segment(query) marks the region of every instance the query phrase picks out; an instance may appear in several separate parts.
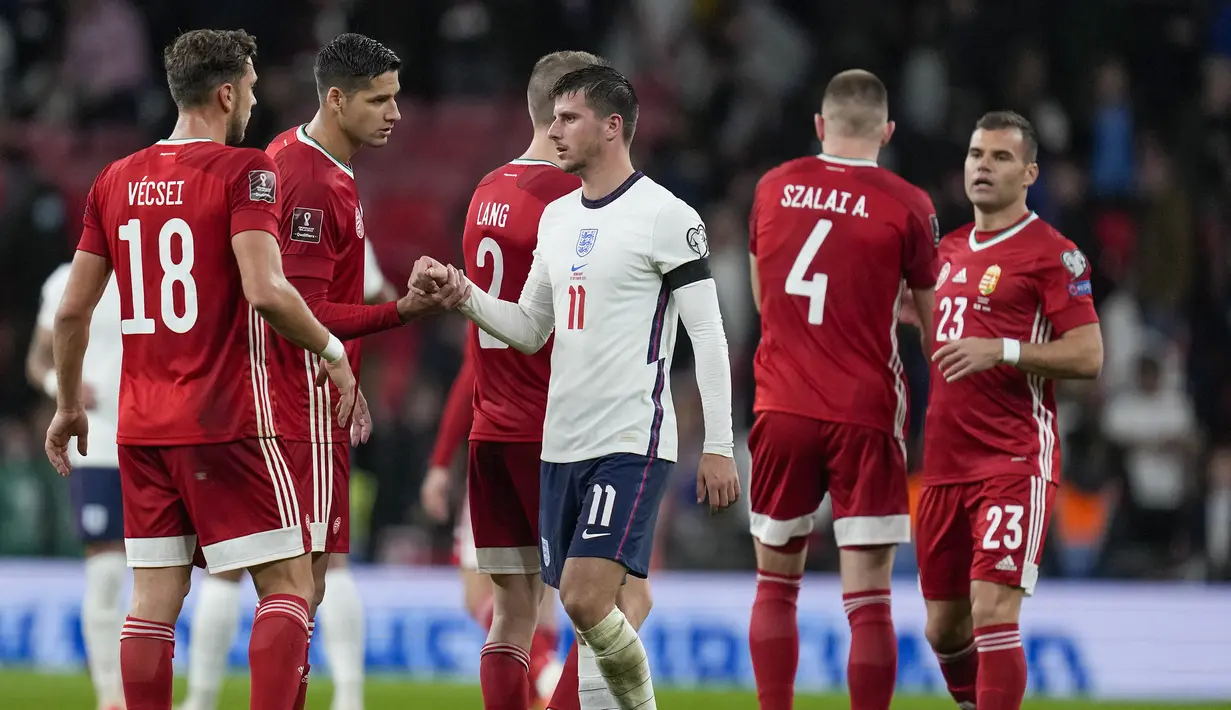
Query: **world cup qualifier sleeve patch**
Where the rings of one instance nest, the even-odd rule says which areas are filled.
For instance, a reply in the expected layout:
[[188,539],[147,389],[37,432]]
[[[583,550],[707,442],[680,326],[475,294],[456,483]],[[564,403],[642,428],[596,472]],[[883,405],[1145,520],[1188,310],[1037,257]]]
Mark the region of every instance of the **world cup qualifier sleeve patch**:
[[295,241],[316,244],[321,242],[323,220],[324,216],[323,210],[314,208],[296,207],[293,211],[290,233],[290,240]]
[[248,172],[249,182],[249,197],[251,201],[258,201],[270,203],[276,203],[276,187],[277,177],[273,171],[265,170],[253,170]]

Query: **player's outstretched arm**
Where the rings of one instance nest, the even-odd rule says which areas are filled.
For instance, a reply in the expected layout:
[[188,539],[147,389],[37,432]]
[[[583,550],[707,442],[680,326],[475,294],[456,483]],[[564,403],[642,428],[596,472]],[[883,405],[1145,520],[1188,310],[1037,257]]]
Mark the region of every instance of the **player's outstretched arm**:
[[458,306],[460,311],[485,331],[523,353],[533,354],[543,347],[554,329],[554,308],[551,282],[544,262],[536,249],[531,267],[518,302],[503,301],[490,295],[482,289],[470,287],[470,296]]
[[319,355],[326,362],[323,370],[339,389],[338,422],[345,427],[351,420],[352,412],[356,418],[367,418],[366,406],[356,406],[357,385],[342,343],[315,318],[299,293],[285,278],[277,239],[268,232],[260,230],[245,230],[232,237],[232,246],[239,268],[245,297],[262,318],[280,334],[299,347]]

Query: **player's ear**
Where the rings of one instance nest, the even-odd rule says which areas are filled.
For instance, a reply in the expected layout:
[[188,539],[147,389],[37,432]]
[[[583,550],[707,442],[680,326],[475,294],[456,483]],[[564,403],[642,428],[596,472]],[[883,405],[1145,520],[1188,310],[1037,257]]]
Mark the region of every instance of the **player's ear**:
[[609,141],[617,140],[622,138],[623,118],[618,114],[612,114],[607,121],[605,138]]
[[335,86],[328,90],[326,98],[326,104],[335,110],[341,111],[345,103],[345,96],[342,90]]
[[883,147],[888,145],[896,129],[896,123],[890,119],[885,125],[881,139],[880,144]]
[[235,109],[238,96],[238,89],[233,83],[224,83],[218,88],[216,96],[220,106],[224,112],[228,113]]
[[814,116],[814,125],[817,138],[819,142],[824,142],[825,126],[824,119],[821,113],[816,113]]
[[1026,166],[1025,175],[1025,186],[1029,187],[1034,185],[1038,178],[1039,172],[1039,166],[1037,162],[1031,162]]

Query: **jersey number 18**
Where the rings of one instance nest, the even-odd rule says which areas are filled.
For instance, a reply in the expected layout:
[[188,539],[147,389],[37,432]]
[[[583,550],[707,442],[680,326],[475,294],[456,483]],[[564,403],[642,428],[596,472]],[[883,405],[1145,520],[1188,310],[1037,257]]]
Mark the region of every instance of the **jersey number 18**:
[[[182,218],[172,218],[163,224],[158,236],[158,254],[163,276],[161,280],[161,317],[165,326],[177,334],[187,333],[195,324],[198,316],[198,302],[196,285],[191,273],[194,263],[194,243],[191,228]],[[133,218],[119,228],[119,241],[127,242],[130,270],[133,317],[121,320],[121,333],[126,334],[151,334],[155,332],[155,320],[146,315],[141,221]],[[184,314],[176,314],[174,303],[174,290],[177,283],[182,285],[184,297]],[[179,262],[173,261],[172,242],[174,237],[179,237],[181,257]]]

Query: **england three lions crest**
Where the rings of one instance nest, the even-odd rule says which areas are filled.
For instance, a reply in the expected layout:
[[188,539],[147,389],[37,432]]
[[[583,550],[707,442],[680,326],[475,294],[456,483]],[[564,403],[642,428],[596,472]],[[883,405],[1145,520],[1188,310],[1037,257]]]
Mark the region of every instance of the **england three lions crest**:
[[581,229],[576,246],[576,254],[580,257],[584,257],[592,251],[596,242],[598,231],[597,229]]

